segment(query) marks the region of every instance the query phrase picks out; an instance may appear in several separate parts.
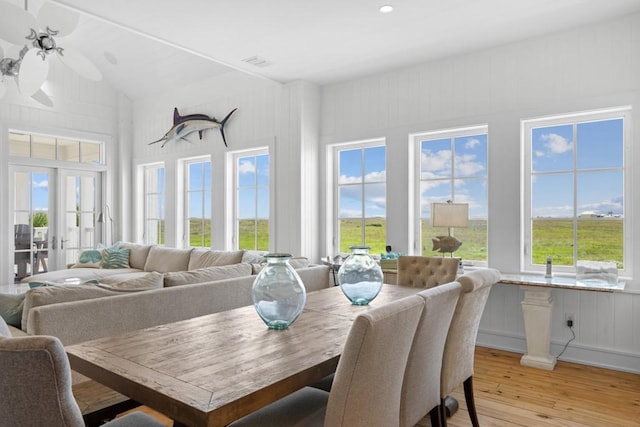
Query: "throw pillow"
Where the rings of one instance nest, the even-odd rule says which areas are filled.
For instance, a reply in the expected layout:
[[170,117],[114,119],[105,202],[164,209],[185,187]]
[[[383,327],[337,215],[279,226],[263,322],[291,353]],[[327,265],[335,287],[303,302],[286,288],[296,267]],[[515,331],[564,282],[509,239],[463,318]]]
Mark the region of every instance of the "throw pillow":
[[106,269],[110,269],[129,268],[129,257],[130,249],[124,248],[120,248],[119,245],[115,245],[111,247],[104,248],[103,257],[103,262],[102,267]]
[[25,294],[0,294],[0,315],[5,321],[9,325],[19,328],[21,327],[21,323]]
[[138,244],[127,242],[119,242],[119,246],[130,250],[129,259],[129,263],[130,267],[135,269],[144,270],[144,268],[150,249],[153,245],[148,245]]
[[251,265],[244,263],[222,266],[218,266],[202,268],[189,271],[173,272],[164,273],[164,286],[168,287],[208,282],[251,275]]
[[[103,278],[98,285],[99,287],[113,291],[124,292],[130,292],[150,290],[155,289],[159,289],[163,287],[163,274],[156,272],[150,272],[148,273],[138,273],[126,274]],[[127,276],[125,277],[116,277],[118,276]]]
[[144,270],[148,272],[153,271],[162,273],[188,270],[189,260],[192,249],[184,249],[172,248],[161,246],[152,246],[149,252],[145,265]]
[[81,253],[77,263],[71,266],[71,268],[100,268],[102,263],[102,254],[100,250],[86,250]]

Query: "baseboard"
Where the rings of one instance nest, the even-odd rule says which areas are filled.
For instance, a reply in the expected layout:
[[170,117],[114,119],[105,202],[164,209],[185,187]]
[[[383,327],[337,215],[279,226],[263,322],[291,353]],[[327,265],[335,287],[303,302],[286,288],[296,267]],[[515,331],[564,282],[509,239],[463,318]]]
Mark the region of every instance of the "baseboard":
[[[635,354],[630,352],[580,344],[570,343],[563,355],[557,360],[559,360],[633,373],[640,374],[640,354]],[[524,354],[526,351],[526,341],[524,336],[492,330],[479,330],[476,343],[481,346]],[[552,355],[559,355],[566,343],[552,339],[550,351]]]

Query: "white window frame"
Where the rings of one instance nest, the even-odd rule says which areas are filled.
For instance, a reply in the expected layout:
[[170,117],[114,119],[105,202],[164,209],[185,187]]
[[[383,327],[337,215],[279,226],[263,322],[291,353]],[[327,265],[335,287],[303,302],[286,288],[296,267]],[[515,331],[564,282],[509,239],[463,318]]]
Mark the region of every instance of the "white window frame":
[[[151,195],[162,193],[150,193],[148,190],[148,171],[151,169],[157,169],[161,168],[165,170],[164,179],[164,200],[166,203],[166,189],[167,185],[166,166],[164,162],[155,162],[157,163],[152,163],[140,165],[142,176],[142,230],[143,242],[146,244],[164,245],[164,243],[153,241],[149,241],[149,237],[147,233],[147,222],[151,220],[163,220],[163,218],[149,218],[147,198]],[[164,222],[165,220],[164,240],[167,241],[166,206],[163,206],[162,209],[165,213]]]
[[[228,225],[230,246],[233,250],[239,250],[239,231],[238,227],[239,221],[239,201],[238,192],[239,188],[238,175],[238,159],[246,157],[254,157],[266,155],[269,157],[269,183],[268,187],[269,211],[268,217],[269,241],[269,248],[271,248],[273,240],[273,219],[272,210],[274,205],[273,200],[273,159],[268,146],[235,151],[227,153],[227,181],[232,184],[229,189],[227,198],[229,217]],[[258,250],[254,248],[244,249],[251,250]],[[255,186],[256,190],[261,187]],[[256,209],[258,208],[256,199]]]
[[[522,193],[522,217],[521,221],[522,237],[521,269],[526,272],[541,272],[545,270],[545,265],[531,264],[532,238],[531,225],[532,199],[531,136],[533,128],[573,124],[575,130],[576,124],[615,119],[622,119],[624,124],[623,133],[623,201],[624,205],[623,232],[623,260],[624,268],[617,271],[619,276],[627,278],[632,277],[633,243],[630,237],[634,234],[631,229],[633,216],[631,198],[632,193],[631,189],[632,177],[628,163],[631,159],[631,106],[625,106],[552,116],[525,119],[521,121],[522,156],[523,160]],[[553,271],[572,275],[576,273],[576,268],[572,266],[559,266],[553,265]],[[574,181],[573,196],[574,212],[576,203],[577,193],[576,185]],[[576,237],[574,233],[574,245]],[[574,174],[576,173],[574,164]]]
[[[200,218],[205,219],[204,213],[206,210],[205,202],[206,198],[206,191],[204,187],[200,190],[191,190],[189,187],[189,166],[195,164],[202,164],[209,163],[211,170],[211,175],[210,179],[213,179],[213,165],[211,161],[211,156],[198,156],[180,160],[181,167],[184,175],[182,192],[183,194],[183,204],[179,214],[182,219],[182,247],[186,248],[190,248],[194,247],[201,248],[206,246],[191,246],[191,237],[189,231],[189,211],[190,195],[194,193],[200,193],[202,200],[202,210]],[[209,195],[211,201],[213,185],[211,181],[209,184]],[[211,235],[209,241],[213,242],[213,228],[210,229]],[[203,228],[202,238],[206,240],[205,236]],[[213,217],[213,209],[210,209],[211,213]],[[212,217],[209,217],[209,221],[213,221]]]
[[[485,178],[488,184],[489,174],[489,160],[488,156],[489,142],[489,132],[488,125],[484,124],[416,133],[409,136],[411,157],[410,158],[411,171],[410,175],[410,184],[413,190],[410,202],[410,213],[409,224],[413,224],[410,228],[410,234],[412,242],[411,254],[421,256],[423,247],[422,236],[421,183],[422,182],[421,165],[422,142],[425,140],[450,139],[481,134],[487,134],[487,160]],[[476,266],[487,266],[490,254],[487,251],[487,261],[473,260],[464,260],[465,264],[470,264]],[[455,170],[452,170],[451,177],[449,178],[451,189],[455,203]],[[487,246],[488,248],[489,228],[488,224],[489,220],[488,204],[489,200],[489,188],[487,188]],[[452,149],[452,156],[455,156],[455,151]],[[465,176],[464,179],[471,178],[475,178]]]
[[[340,254],[345,255],[348,254],[340,250],[340,187],[340,151],[381,147],[385,147],[385,172],[387,169],[387,147],[385,138],[376,138],[372,139],[331,144],[327,146],[327,155],[328,159],[327,166],[328,189],[327,202],[327,236],[328,240],[327,245],[331,254],[335,255]],[[385,186],[385,196],[387,189],[387,180],[385,176],[384,184]],[[363,229],[362,241],[366,244],[365,235],[364,237],[365,230]],[[388,218],[388,209],[385,209],[385,222]],[[365,214],[365,210],[363,205],[362,210],[363,217]],[[388,222],[385,231],[388,234]],[[360,185],[364,186],[364,179]],[[363,196],[363,204],[366,203]]]

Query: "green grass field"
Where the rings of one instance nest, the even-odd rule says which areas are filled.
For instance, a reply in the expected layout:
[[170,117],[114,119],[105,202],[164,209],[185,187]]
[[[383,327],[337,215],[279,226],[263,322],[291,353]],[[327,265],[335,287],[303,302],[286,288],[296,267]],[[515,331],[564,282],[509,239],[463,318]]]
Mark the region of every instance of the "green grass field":
[[[577,233],[579,246],[578,259],[596,261],[616,261],[619,269],[623,267],[623,220],[612,218],[598,218],[596,219],[582,219],[578,221]],[[568,219],[538,219],[533,222],[533,240],[535,248],[533,255],[533,264],[545,264],[547,256],[552,256],[554,265],[573,265],[573,222]],[[464,244],[455,252],[455,256],[468,260],[487,261],[487,225],[485,220],[472,220],[467,228],[458,228],[454,230],[455,237]],[[370,218],[365,221],[365,233],[367,245],[371,247],[370,253],[377,255],[385,252],[386,241],[386,218]],[[350,253],[350,246],[361,244],[362,228],[361,221],[357,219],[345,219],[340,221],[340,252]],[[211,247],[209,220],[201,221],[196,219],[190,221],[190,238],[191,246]],[[440,255],[432,249],[432,238],[447,234],[447,228],[431,228],[428,220],[424,220],[422,226],[423,256]],[[255,222],[251,220],[241,220],[239,226],[239,248],[254,248],[256,236]],[[269,250],[268,240],[269,234],[268,220],[257,220],[257,249],[262,250]],[[204,225],[205,231],[203,239],[201,230]]]

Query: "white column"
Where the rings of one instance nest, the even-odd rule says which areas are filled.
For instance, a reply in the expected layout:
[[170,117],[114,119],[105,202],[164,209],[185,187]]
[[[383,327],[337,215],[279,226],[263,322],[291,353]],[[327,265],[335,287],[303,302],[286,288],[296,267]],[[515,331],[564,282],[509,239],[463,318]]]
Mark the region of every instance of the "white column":
[[538,287],[534,286],[520,286],[524,293],[524,298],[522,303],[527,349],[527,353],[521,359],[521,365],[533,367],[548,370],[553,370],[556,362],[556,357],[549,353],[553,301],[551,297],[551,288]]

